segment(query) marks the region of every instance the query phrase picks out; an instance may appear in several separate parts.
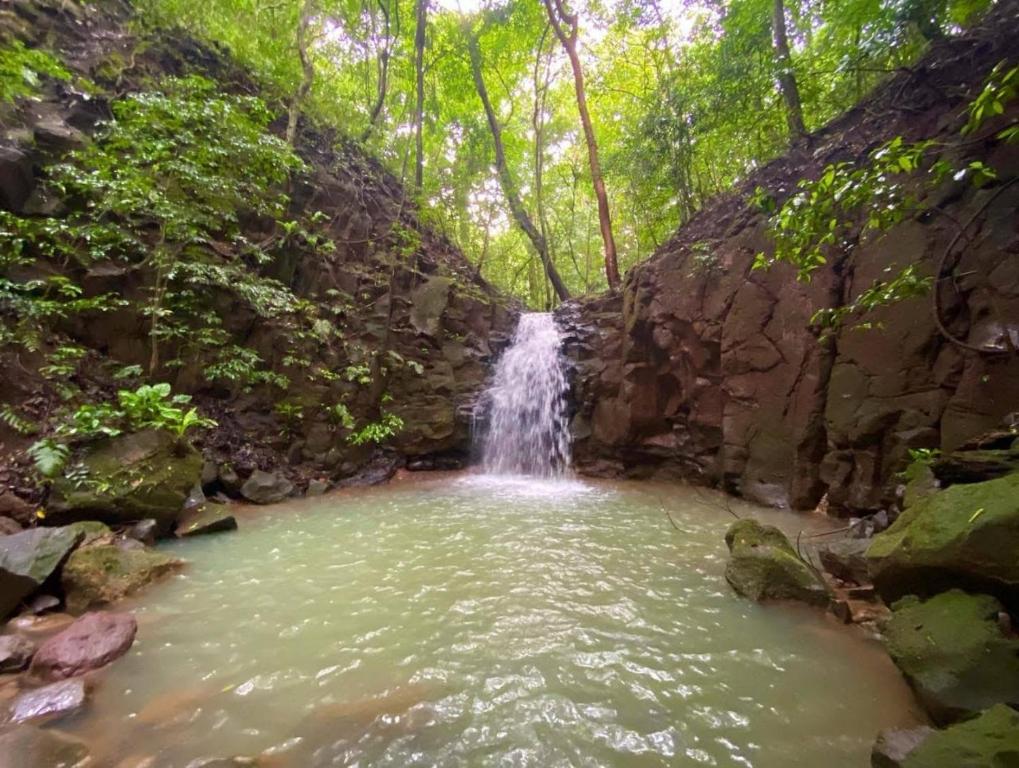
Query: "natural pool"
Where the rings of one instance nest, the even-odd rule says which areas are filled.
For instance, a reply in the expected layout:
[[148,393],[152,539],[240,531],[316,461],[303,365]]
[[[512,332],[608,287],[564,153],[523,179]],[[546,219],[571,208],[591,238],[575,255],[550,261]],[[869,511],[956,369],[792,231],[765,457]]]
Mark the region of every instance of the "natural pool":
[[[141,628],[132,652],[109,669],[86,713],[70,726],[90,742],[101,764],[126,768],[182,768],[197,757],[262,756],[261,766],[753,766],[757,768],[864,768],[877,730],[915,721],[909,694],[879,647],[857,631],[837,627],[822,612],[753,604],[733,594],[724,580],[724,531],[732,519],[712,493],[667,485],[499,479],[472,474],[403,480],[378,489],[346,492],[241,514],[239,532],[172,543],[165,549],[191,562],[186,573],[152,589],[132,604]],[[791,531],[824,521],[732,503],[740,515],[751,511]]]

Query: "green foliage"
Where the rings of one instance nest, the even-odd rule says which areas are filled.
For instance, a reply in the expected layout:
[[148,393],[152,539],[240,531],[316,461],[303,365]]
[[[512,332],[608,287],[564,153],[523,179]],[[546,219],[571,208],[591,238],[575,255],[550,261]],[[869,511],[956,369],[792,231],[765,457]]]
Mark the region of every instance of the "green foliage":
[[160,383],[152,385],[143,385],[134,390],[119,390],[117,396],[123,417],[132,429],[149,428],[167,430],[181,438],[190,428],[215,426],[215,421],[200,417],[196,408],[184,409],[191,399],[189,395],[181,394],[171,395],[170,384]]
[[355,421],[353,416],[346,404],[342,403],[338,403],[327,409],[327,416],[331,422],[348,430],[353,430],[355,427]]
[[348,437],[348,441],[353,445],[357,446],[369,443],[380,444],[394,436],[404,428],[404,422],[402,418],[388,411],[383,411],[378,421],[370,422]]
[[0,103],[11,103],[20,98],[32,95],[37,92],[42,83],[42,79],[47,77],[56,80],[70,80],[70,74],[52,54],[40,49],[27,48],[21,41],[15,40],[6,45],[0,46]]
[[[827,263],[829,255],[848,252],[862,232],[885,230],[901,221],[908,212],[915,209],[916,203],[898,180],[901,175],[917,170],[931,143],[906,144],[901,137],[896,137],[871,154],[870,162],[862,166],[844,162],[828,165],[817,180],[803,179],[798,184],[798,189],[769,219],[769,231],[776,245],[773,256],[758,253],[753,267],[760,270],[783,260],[796,267],[798,280],[808,281],[814,271]],[[765,192],[757,189],[753,199],[766,210],[773,205]]]
[[[962,131],[963,135],[974,133],[988,120],[1004,113],[1005,106],[1019,95],[1019,65],[1007,69],[1007,62],[1002,61],[995,66],[988,78],[982,91],[969,105],[969,118]],[[999,133],[999,137],[1015,142],[1017,137],[1016,125]]]
[[34,434],[38,432],[38,425],[20,414],[9,404],[4,404],[0,406],[0,422],[19,434],[26,436]]
[[45,438],[32,444],[27,450],[27,454],[32,460],[36,471],[44,478],[52,478],[57,476],[66,464],[69,454],[69,449],[67,445],[58,442],[52,438]]

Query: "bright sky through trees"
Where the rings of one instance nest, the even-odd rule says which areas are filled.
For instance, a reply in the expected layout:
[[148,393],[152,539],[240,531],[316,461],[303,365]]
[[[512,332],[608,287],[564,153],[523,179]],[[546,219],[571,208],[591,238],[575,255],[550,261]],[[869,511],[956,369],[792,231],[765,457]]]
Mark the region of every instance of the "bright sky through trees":
[[[621,271],[647,256],[708,199],[784,150],[799,119],[809,132],[851,106],[892,71],[915,60],[933,38],[957,32],[988,0],[660,0],[568,0],[561,9],[577,18],[577,52]],[[604,237],[571,63],[551,26],[544,0],[428,0],[421,57],[421,188],[417,198],[425,218],[464,250],[486,278],[538,308],[557,303],[535,242],[514,218],[497,166],[494,136],[473,76],[467,40],[477,39],[481,77],[488,92],[512,186],[570,294],[605,288]],[[200,35],[227,45],[278,93],[283,108],[318,123],[335,125],[352,140],[362,142],[412,189],[418,162],[415,121],[417,99],[416,0],[149,0],[149,19],[184,24]],[[302,14],[309,14],[306,41],[314,76],[306,97],[296,98],[306,78],[297,40]],[[775,35],[777,19],[784,21],[784,35]],[[784,38],[788,57],[777,45]]]

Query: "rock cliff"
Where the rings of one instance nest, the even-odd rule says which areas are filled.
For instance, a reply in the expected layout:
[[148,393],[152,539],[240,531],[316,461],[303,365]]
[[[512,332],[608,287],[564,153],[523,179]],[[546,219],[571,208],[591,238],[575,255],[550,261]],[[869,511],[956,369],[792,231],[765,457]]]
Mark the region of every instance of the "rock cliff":
[[[998,170],[997,182],[981,188],[956,180],[922,192],[924,215],[908,218],[878,237],[862,238],[845,263],[820,269],[809,283],[798,282],[789,265],[752,271],[755,254],[771,250],[764,213],[750,199],[758,186],[780,201],[790,196],[800,178],[816,178],[830,162],[859,163],[888,139],[957,141],[968,103],[979,92],[989,71],[1000,61],[1014,61],[1018,4],[1008,1],[966,35],[938,43],[914,69],[896,74],[860,105],[791,148],[790,152],[749,176],[737,190],[705,207],[648,260],[629,271],[621,294],[566,304],[559,312],[575,371],[574,457],[579,471],[600,475],[681,477],[712,484],[768,504],[810,509],[826,495],[832,510],[875,510],[889,503],[911,448],[952,450],[972,437],[996,427],[1019,408],[1019,237],[1017,230],[1019,147],[988,138],[965,142],[950,159],[961,165],[977,159]],[[875,327],[846,326],[822,344],[810,320],[818,308],[847,306],[889,268],[916,262],[930,276],[961,225],[967,229],[938,284],[942,316],[953,336],[1001,354],[976,354],[948,341],[935,324],[929,298],[916,298],[880,309],[867,318]],[[1014,108],[997,125],[1016,120]]]

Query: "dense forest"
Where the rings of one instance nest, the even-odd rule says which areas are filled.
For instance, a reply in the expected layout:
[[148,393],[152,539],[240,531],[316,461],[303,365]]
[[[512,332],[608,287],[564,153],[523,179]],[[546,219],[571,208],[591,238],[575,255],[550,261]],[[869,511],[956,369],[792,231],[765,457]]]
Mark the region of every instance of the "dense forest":
[[427,221],[460,246],[487,279],[536,308],[550,308],[569,295],[588,293],[618,284],[618,275],[651,253],[708,200],[863,98],[877,82],[912,65],[930,42],[956,33],[987,4],[979,0],[902,0],[675,2],[656,0],[612,0],[586,3],[417,0],[263,2],[148,0],[142,6],[144,24],[184,26],[202,38],[226,46],[258,75],[289,113],[291,135],[300,119],[335,126],[377,155],[413,191]]

